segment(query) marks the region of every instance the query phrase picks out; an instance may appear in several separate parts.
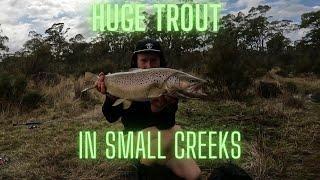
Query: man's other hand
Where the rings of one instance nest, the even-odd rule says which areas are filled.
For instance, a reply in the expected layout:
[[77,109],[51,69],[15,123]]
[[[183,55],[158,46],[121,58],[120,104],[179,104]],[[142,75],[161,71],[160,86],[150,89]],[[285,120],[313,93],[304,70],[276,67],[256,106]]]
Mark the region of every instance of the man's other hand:
[[160,111],[169,104],[173,104],[178,102],[178,99],[174,97],[163,95],[158,98],[155,98],[151,100],[151,108],[152,112],[158,112]]
[[103,94],[106,94],[105,80],[105,76],[103,72],[102,71],[99,75],[99,77],[97,81],[95,82],[95,86],[98,91]]

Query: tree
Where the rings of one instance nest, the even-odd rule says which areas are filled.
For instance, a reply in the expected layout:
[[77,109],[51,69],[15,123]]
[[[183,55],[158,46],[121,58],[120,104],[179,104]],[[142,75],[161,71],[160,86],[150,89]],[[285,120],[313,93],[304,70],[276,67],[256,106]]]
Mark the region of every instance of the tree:
[[68,29],[64,30],[64,23],[55,23],[49,28],[44,32],[48,35],[45,37],[45,41],[51,46],[51,51],[54,58],[58,60],[62,60],[64,59],[63,56],[67,53],[69,53],[68,44],[65,37],[70,28],[66,28]]
[[[9,38],[8,37],[4,35],[3,36],[1,35],[3,32],[1,28],[0,31],[0,51],[4,51],[8,52],[9,50],[9,48],[4,44],[9,41]],[[0,25],[1,27],[1,23]]]
[[45,40],[42,35],[34,31],[30,31],[28,36],[31,38],[25,42],[23,46],[24,46],[24,51],[27,55],[24,67],[23,66],[23,71],[27,74],[34,74],[42,71],[46,71],[48,70],[50,65],[51,65],[50,61],[51,57],[50,47],[48,43]]
[[[162,11],[161,17],[162,23],[161,22],[162,30],[160,31],[157,30],[157,13],[151,14],[147,14],[145,11],[144,15],[146,16],[145,22],[146,26],[146,34],[148,37],[156,39],[160,41],[164,49],[163,50],[166,55],[169,56],[170,63],[175,66],[183,67],[190,64],[182,62],[182,55],[189,53],[196,50],[200,50],[206,47],[206,45],[210,42],[213,32],[202,32],[196,31],[195,27],[189,31],[181,31],[183,30],[175,31],[167,31],[166,27],[168,22],[167,19],[167,9]],[[181,21],[180,18],[177,22],[178,27],[181,27]],[[189,18],[186,14],[186,19],[182,20],[188,22]],[[203,23],[203,20],[201,19],[200,23]],[[178,4],[179,7],[183,4]],[[188,11],[185,12],[188,14]],[[178,17],[181,18],[181,16]]]
[[45,43],[43,38],[41,34],[40,34],[35,31],[30,31],[28,36],[32,39],[27,40],[24,44],[23,46],[24,46],[25,51],[29,52],[30,53],[37,51],[37,49],[38,49]]
[[264,51],[265,46],[265,42],[268,36],[269,27],[268,29],[269,22],[267,16],[266,18],[266,14],[271,8],[271,7],[267,5],[262,6],[262,5],[257,6],[259,7],[252,7],[249,11],[248,15],[243,18],[244,22],[240,25],[242,39],[244,42],[251,50]]
[[281,33],[275,33],[267,43],[267,49],[269,54],[283,54],[286,49],[289,45],[290,44],[290,40],[287,38]]
[[320,46],[320,9],[319,11],[306,13],[301,16],[301,20],[302,20],[301,24],[301,28],[309,28],[311,29],[309,33],[307,33],[305,37],[302,39],[305,41],[313,47],[316,48],[316,47],[319,48]]

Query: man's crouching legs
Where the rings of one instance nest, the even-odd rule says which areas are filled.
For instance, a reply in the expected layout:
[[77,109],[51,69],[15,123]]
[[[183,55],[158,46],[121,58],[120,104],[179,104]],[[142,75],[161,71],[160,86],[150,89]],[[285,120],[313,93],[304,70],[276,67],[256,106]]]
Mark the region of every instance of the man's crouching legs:
[[[162,154],[166,155],[167,157],[168,158],[168,156],[171,156],[170,153],[172,146],[174,142],[174,137],[175,133],[177,130],[181,130],[181,127],[178,125],[176,125],[172,127],[172,128],[164,130],[159,130],[156,126],[145,128],[147,129],[143,129],[144,132],[151,132],[151,153],[155,155],[158,150],[158,137],[157,135],[159,131],[161,132],[161,150]],[[146,165],[150,165],[154,163],[165,165],[168,159],[146,159],[141,159],[140,161],[141,163]]]
[[154,163],[165,165],[171,169],[176,175],[185,179],[196,179],[200,177],[201,171],[197,164],[196,163],[193,159],[176,159],[173,154],[174,154],[173,149],[175,141],[174,139],[175,137],[175,132],[181,130],[181,126],[177,125],[176,125],[171,128],[166,130],[158,130],[156,127],[152,127],[144,129],[143,131],[148,131],[152,132],[153,136],[152,141],[152,151],[155,152],[157,151],[157,131],[161,131],[161,138],[162,146],[161,151],[166,155],[166,159],[162,160],[156,160],[142,159],[139,161],[143,164],[147,165],[151,165]]

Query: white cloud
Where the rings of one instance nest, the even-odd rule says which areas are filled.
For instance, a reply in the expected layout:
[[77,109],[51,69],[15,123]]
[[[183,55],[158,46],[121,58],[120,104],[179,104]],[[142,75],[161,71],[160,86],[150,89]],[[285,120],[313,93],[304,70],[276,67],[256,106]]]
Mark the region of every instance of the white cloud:
[[312,8],[316,10],[320,9],[320,6],[316,6],[312,7]]
[[241,11],[246,11],[250,10],[251,7],[255,7],[259,5],[264,4],[264,0],[238,0],[234,5],[234,7],[241,9]]
[[242,13],[247,13],[251,8],[252,7],[256,7],[259,5],[267,5],[271,6],[271,10],[269,11],[268,16],[272,16],[275,19],[284,19],[295,20],[296,18],[301,16],[301,14],[320,8],[320,6],[318,6],[310,7],[303,4],[302,4],[300,0],[289,0],[291,1],[285,0],[277,0],[279,1],[270,2],[267,0],[238,0],[234,3],[228,3],[229,7],[229,9],[236,9],[230,12],[232,13],[236,13],[240,11],[244,12]]
[[5,44],[9,47],[10,52],[13,52],[17,50],[22,47],[23,43],[28,39],[28,33],[31,26],[31,24],[7,24],[4,26],[2,25],[1,27],[3,31],[3,34],[7,36],[9,38],[9,42]]
[[[233,11],[229,11],[228,13],[237,14],[240,10],[244,13],[248,13],[248,12],[251,8],[252,7],[256,7],[259,5],[267,5],[271,6],[271,10],[267,13],[267,16],[271,16],[273,17],[269,20],[279,20],[283,19],[292,20],[293,22],[298,24],[300,22],[300,18],[302,14],[308,12],[313,11],[320,8],[320,6],[318,6],[310,7],[305,5],[299,0],[280,0],[272,2],[268,2],[268,0],[238,0],[234,3],[229,3],[229,9],[233,9]],[[295,41],[301,39],[307,33],[307,29],[301,29],[290,33],[285,36],[289,37],[292,41]]]
[[2,0],[0,3],[0,7],[3,7],[0,13],[0,19],[1,27],[3,30],[3,34],[9,37],[9,41],[8,45],[10,49],[10,53],[16,51],[22,48],[23,43],[28,39],[28,35],[29,31],[34,30],[40,33],[44,33],[45,29],[49,28],[52,24],[56,23],[61,22],[65,23],[65,27],[71,28],[69,35],[71,37],[76,34],[81,33],[85,36],[91,36],[89,27],[86,23],[89,16],[89,6],[92,0],[46,0],[31,0],[27,1],[23,0],[17,0],[13,1],[9,0]]
[[[95,1],[98,2],[103,0],[21,0],[1,0],[0,5],[1,9],[0,14],[0,23],[3,30],[3,34],[9,37],[9,41],[8,45],[11,52],[19,50],[28,38],[28,32],[34,30],[39,33],[44,33],[45,29],[49,28],[53,23],[64,22],[66,27],[71,28],[68,37],[69,38],[79,33],[83,34],[87,38],[91,37],[94,33],[91,30],[87,21],[89,17],[89,8],[91,3]],[[227,0],[220,0],[223,4],[224,13],[232,13],[241,11],[246,12],[252,7],[262,4],[267,4],[272,6],[270,13],[274,18],[281,19],[290,19],[295,21],[299,21],[299,16],[303,13],[320,9],[320,6],[316,6],[310,7],[303,5],[301,0],[280,0],[269,3],[268,0],[238,0],[234,3]],[[304,34],[298,31],[295,37],[300,37]]]
[[296,19],[296,18],[301,16],[304,13],[308,12],[312,10],[312,8],[299,3],[299,1],[295,0],[290,1],[290,3],[288,3],[288,1],[281,0],[283,1],[278,1],[271,3],[270,4],[272,8],[271,9],[269,13],[269,15],[273,16],[276,19]]
[[298,41],[296,40],[301,40],[303,36],[304,37],[310,30],[311,29],[304,28],[300,29],[299,29],[293,32],[291,32],[284,35],[291,40],[293,42]]

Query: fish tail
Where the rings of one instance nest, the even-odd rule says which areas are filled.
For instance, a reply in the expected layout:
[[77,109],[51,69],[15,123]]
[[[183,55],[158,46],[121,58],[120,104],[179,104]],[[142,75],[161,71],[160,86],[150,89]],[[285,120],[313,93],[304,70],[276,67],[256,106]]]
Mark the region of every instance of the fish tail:
[[90,84],[90,86],[82,90],[81,93],[83,93],[87,91],[95,88],[96,86],[94,84],[98,79],[100,77],[95,74],[90,72],[85,72],[85,74],[84,78],[85,84],[89,84],[88,85]]
[[94,82],[100,77],[95,74],[90,72],[89,72],[85,72],[85,81],[92,81]]

